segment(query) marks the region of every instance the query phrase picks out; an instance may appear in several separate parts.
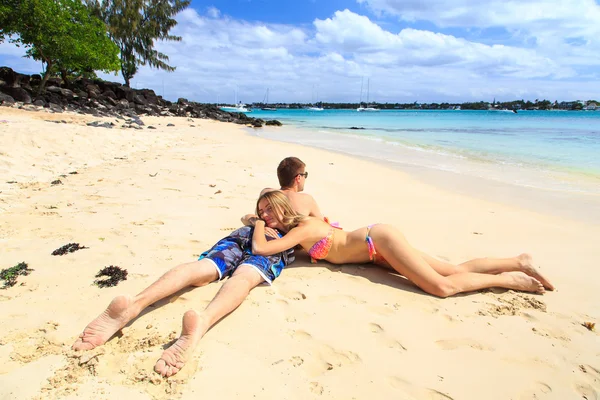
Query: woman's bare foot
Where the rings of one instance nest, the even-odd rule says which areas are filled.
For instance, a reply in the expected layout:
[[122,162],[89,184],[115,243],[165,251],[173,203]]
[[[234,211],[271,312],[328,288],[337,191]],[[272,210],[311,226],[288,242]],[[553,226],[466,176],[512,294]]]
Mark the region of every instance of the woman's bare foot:
[[543,285],[537,279],[526,274],[522,272],[506,272],[499,274],[508,278],[509,279],[506,285],[507,288],[522,291],[540,293],[544,293],[545,290]]
[[193,310],[185,312],[183,319],[181,335],[175,343],[163,352],[162,356],[155,365],[154,370],[164,377],[169,377],[179,372],[188,360],[197,346],[199,341],[207,331],[208,327],[200,314]]
[[544,287],[549,290],[554,290],[554,286],[533,266],[532,258],[530,254],[523,253],[517,257],[520,263],[520,267],[521,271],[534,278],[541,282]]
[[109,339],[117,332],[125,326],[135,315],[131,315],[130,308],[132,304],[132,298],[129,296],[118,296],[112,300],[107,309],[87,326],[72,347],[73,350],[90,350],[105,343]]

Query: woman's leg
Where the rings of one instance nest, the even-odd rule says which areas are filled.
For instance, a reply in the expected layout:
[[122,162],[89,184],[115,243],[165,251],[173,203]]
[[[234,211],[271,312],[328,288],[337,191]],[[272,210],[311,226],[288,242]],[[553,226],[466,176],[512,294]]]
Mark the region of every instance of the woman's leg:
[[89,324],[72,347],[75,350],[89,350],[103,344],[130,321],[139,315],[141,311],[150,305],[188,286],[202,286],[218,279],[219,275],[213,263],[205,259],[180,265],[170,270],[147,288],[134,297],[130,296],[118,296],[112,300],[107,309]]
[[459,293],[494,287],[500,287],[525,291],[542,293],[544,289],[541,283],[536,279],[521,272],[507,272],[495,275],[472,272],[461,272],[448,276],[444,276],[437,272],[422,256],[420,252],[412,247],[406,240],[401,232],[388,225],[376,225],[369,231],[378,253],[385,258],[394,269],[406,277],[426,292],[441,297],[447,297]]
[[524,253],[512,258],[478,258],[467,261],[458,265],[451,264],[437,259],[421,251],[421,255],[430,266],[443,276],[450,276],[458,273],[471,272],[487,274],[499,274],[505,272],[520,271],[540,281],[547,290],[554,290],[554,286],[533,266],[532,259],[529,254]]

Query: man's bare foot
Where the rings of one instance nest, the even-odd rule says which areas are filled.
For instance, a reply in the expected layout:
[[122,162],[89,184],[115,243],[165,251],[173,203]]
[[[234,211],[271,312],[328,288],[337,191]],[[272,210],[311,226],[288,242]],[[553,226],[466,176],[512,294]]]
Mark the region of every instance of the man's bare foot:
[[554,290],[554,286],[533,266],[532,257],[528,253],[523,253],[517,257],[520,263],[520,267],[521,271],[534,278],[541,282],[544,287],[549,290]]
[[522,291],[540,293],[540,294],[545,292],[543,285],[537,279],[526,274],[522,272],[506,272],[499,274],[506,277],[510,278],[507,284],[507,288]]
[[129,312],[133,299],[129,296],[118,296],[113,299],[105,311],[90,323],[84,330],[72,347],[73,350],[90,350],[105,343],[109,339],[117,332],[125,326],[134,316]]
[[183,367],[193,353],[199,341],[207,331],[208,327],[201,315],[194,310],[190,310],[185,313],[183,318],[181,335],[174,344],[164,351],[161,357],[155,365],[154,370],[164,377],[169,377],[179,372]]

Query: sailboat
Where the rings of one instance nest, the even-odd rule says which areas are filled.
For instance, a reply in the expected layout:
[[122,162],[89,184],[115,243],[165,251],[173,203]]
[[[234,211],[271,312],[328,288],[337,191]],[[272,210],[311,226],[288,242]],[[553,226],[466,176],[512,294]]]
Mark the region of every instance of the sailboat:
[[237,95],[237,88],[236,86],[235,97],[235,105],[233,106],[226,106],[218,107],[223,111],[232,112],[236,112],[249,113],[252,111],[246,107],[245,103],[244,105],[240,100],[238,104]]
[[378,109],[373,107],[369,107],[369,94],[370,78],[368,78],[367,94],[367,98],[366,107],[362,107],[362,98],[363,84],[364,80],[361,80],[361,95],[359,107],[357,109],[358,112],[376,112],[381,111]]
[[269,89],[268,87],[265,96],[265,97],[263,100],[264,107],[261,108],[261,110],[266,111],[277,111],[277,109],[273,107],[269,107]]
[[[317,93],[317,97],[316,95],[317,102],[315,106],[311,106],[307,108],[308,110],[313,111],[323,111],[323,108],[318,106],[319,102],[318,101],[318,90]],[[313,95],[314,93],[314,84],[313,86]]]

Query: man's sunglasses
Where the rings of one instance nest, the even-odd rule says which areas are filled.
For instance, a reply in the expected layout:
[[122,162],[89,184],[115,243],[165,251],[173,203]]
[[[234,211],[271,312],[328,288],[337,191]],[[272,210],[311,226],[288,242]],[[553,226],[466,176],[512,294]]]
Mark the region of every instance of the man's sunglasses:
[[296,175],[299,176],[304,176],[305,178],[305,180],[308,176],[308,172],[303,172],[305,173],[300,173]]

